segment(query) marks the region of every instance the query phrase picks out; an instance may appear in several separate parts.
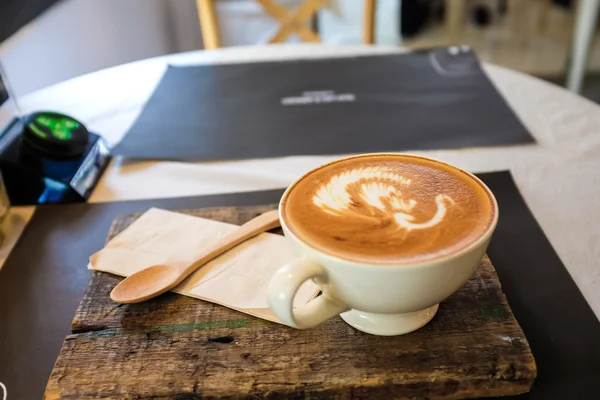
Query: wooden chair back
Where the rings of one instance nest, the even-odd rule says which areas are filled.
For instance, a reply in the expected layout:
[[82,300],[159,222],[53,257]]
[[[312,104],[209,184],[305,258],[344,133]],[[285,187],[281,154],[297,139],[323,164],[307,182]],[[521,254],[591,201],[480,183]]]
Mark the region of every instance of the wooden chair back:
[[[269,39],[269,43],[282,43],[292,34],[297,34],[304,42],[320,42],[319,35],[311,27],[309,22],[316,12],[325,4],[328,0],[304,0],[295,10],[288,10],[274,0],[254,0],[261,5],[265,12],[279,22],[279,27],[276,33]],[[214,49],[220,47],[219,26],[215,8],[215,0],[196,0],[201,30],[205,49]],[[374,38],[376,0],[364,0],[363,39],[365,44],[374,44]]]

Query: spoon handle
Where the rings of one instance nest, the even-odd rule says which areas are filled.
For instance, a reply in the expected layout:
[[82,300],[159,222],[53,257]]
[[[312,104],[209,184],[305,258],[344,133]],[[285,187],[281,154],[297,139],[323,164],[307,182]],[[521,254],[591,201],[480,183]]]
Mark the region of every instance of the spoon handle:
[[221,238],[216,242],[207,246],[196,261],[182,269],[181,276],[182,280],[201,266],[206,263],[242,242],[261,233],[280,226],[279,215],[278,210],[272,210],[256,217],[241,226],[231,233]]

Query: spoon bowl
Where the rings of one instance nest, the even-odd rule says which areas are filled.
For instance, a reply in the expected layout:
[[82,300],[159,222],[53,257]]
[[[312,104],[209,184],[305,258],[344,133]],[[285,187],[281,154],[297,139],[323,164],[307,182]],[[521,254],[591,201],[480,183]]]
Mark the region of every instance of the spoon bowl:
[[181,273],[177,268],[166,265],[156,265],[144,269],[133,274],[118,284],[113,290],[110,295],[111,299],[116,302],[124,304],[142,302],[159,295],[175,287],[182,279],[180,279]]

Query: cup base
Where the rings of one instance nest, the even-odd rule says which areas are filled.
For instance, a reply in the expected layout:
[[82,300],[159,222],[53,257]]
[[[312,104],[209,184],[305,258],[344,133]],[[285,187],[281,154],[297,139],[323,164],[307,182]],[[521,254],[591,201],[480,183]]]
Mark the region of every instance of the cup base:
[[418,311],[400,314],[381,314],[369,313],[354,309],[340,314],[340,317],[351,326],[359,330],[370,334],[388,336],[400,335],[412,332],[422,327],[432,320],[439,307],[439,303],[434,306]]

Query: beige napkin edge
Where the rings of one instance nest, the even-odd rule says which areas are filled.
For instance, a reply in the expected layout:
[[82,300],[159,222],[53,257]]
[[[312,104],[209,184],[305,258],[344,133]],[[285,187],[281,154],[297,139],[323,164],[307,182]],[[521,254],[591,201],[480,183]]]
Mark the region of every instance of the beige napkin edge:
[[[285,325],[282,321],[278,320],[269,308],[244,308],[232,307],[229,305],[221,303],[212,299],[203,298],[203,297],[184,292],[175,288],[170,291],[178,294],[215,304],[256,317],[280,324]],[[96,253],[90,257],[90,262],[87,266],[87,269],[100,272],[109,273],[117,276],[128,277],[124,274],[120,273],[117,271],[95,269],[92,263],[92,260],[97,253]],[[319,290],[317,289],[311,298],[311,300],[318,295]]]

